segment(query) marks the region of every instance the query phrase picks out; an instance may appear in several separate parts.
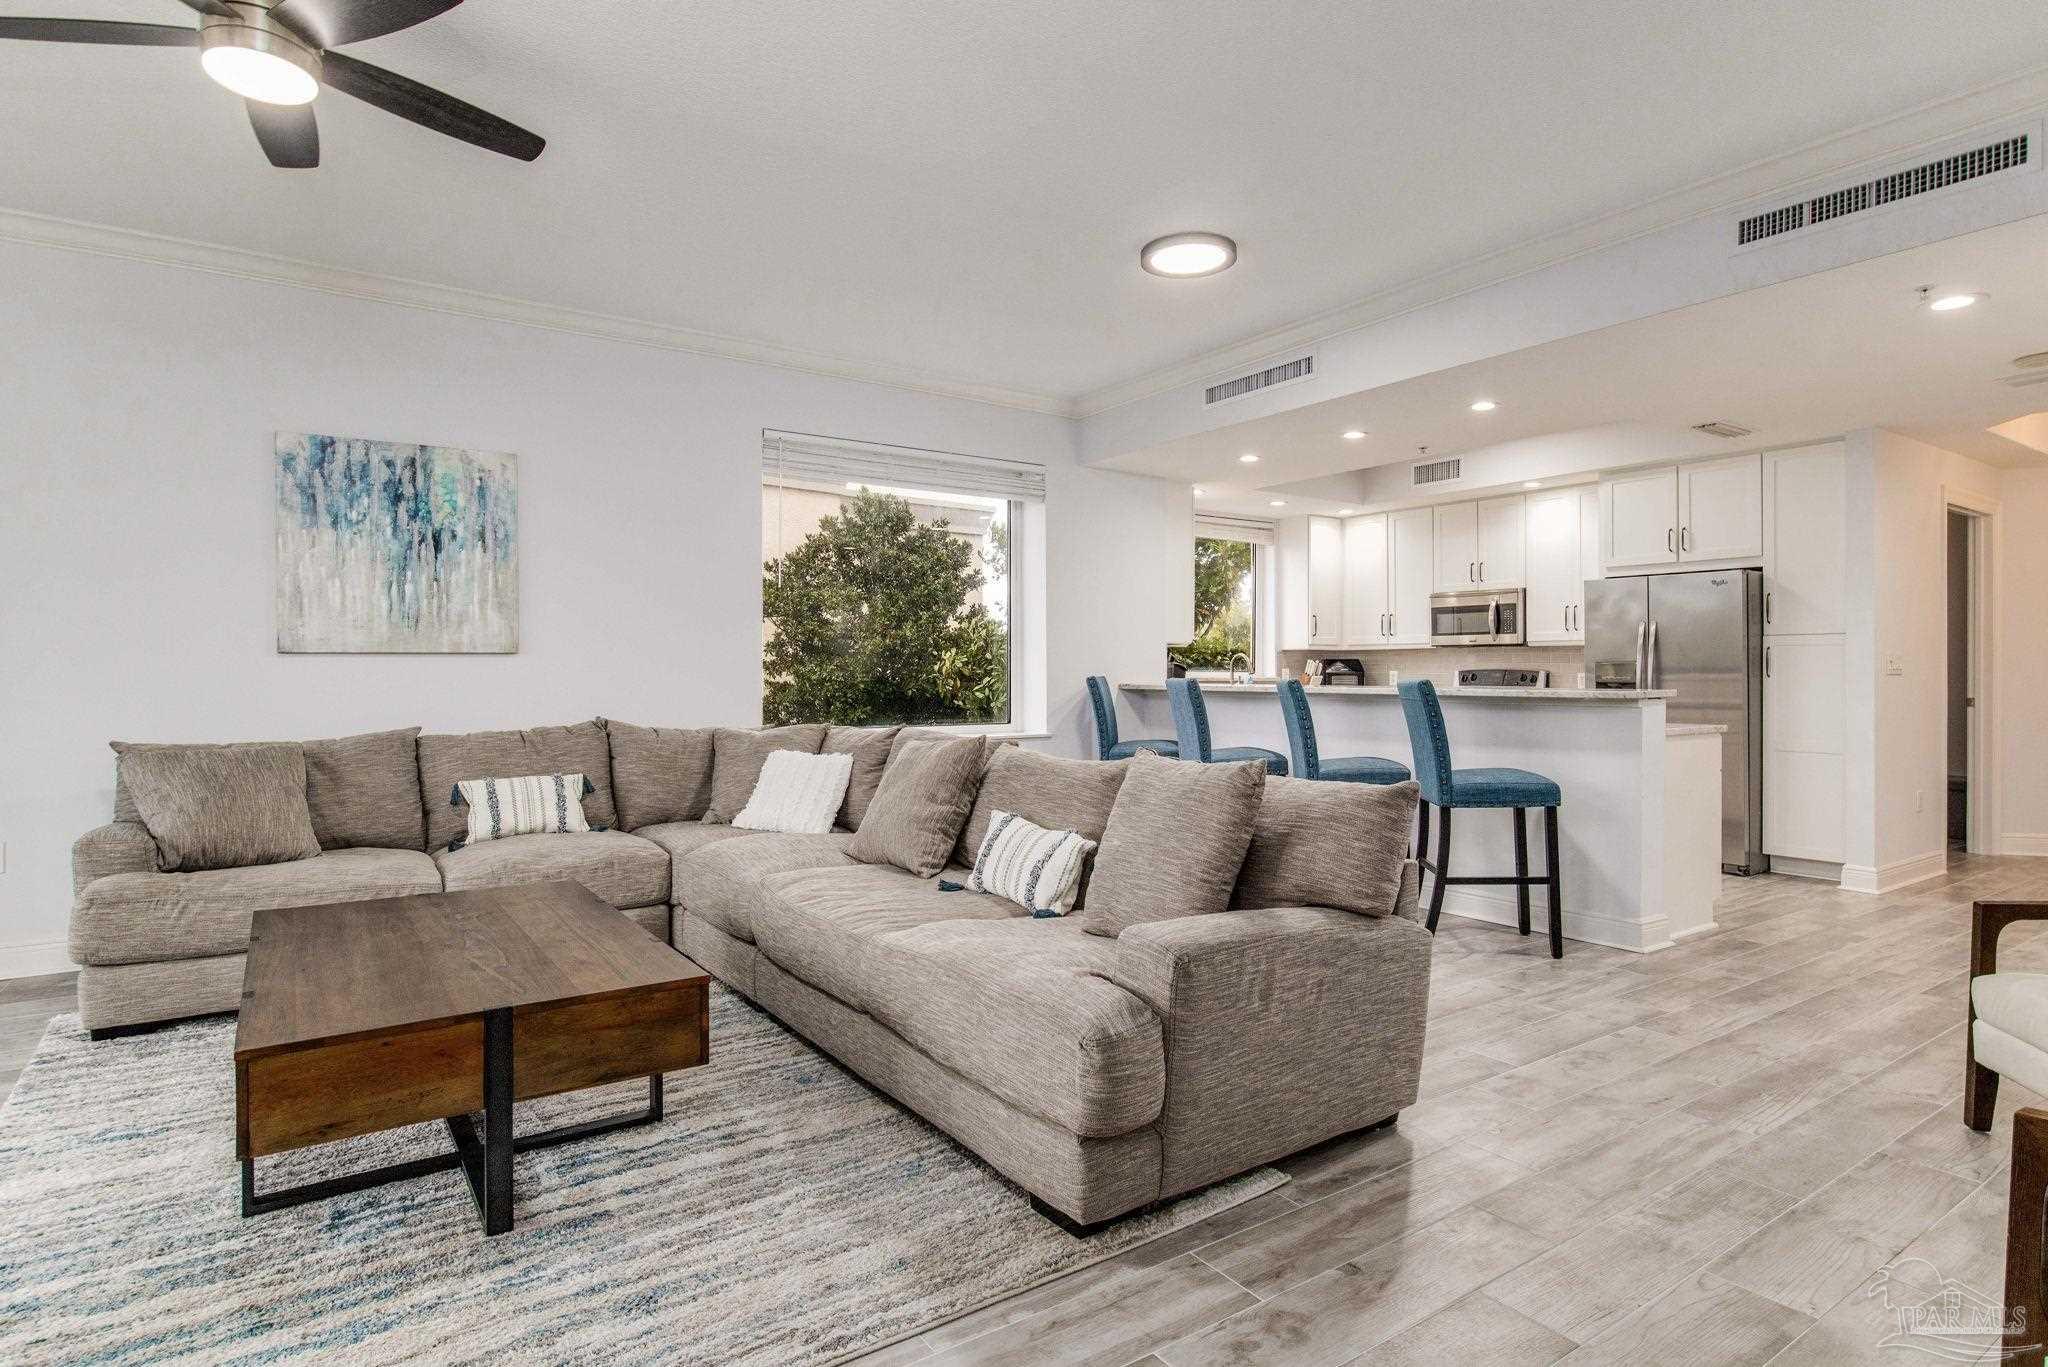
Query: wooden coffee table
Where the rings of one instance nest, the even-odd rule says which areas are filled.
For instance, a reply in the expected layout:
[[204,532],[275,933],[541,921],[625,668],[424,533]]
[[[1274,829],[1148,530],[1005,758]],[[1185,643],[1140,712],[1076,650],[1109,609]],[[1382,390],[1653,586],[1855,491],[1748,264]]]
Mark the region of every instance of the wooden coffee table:
[[[662,1074],[699,1065],[708,1060],[708,974],[573,881],[262,911],[254,916],[236,1043],[236,1146],[241,1168],[241,1210],[245,1217],[460,1166],[466,1175],[487,1236],[512,1229],[512,1155],[662,1119]],[[446,1120],[453,1151],[268,1193],[256,1191],[254,1159],[298,1148],[432,1120]],[[513,1132],[514,1102],[640,1077],[648,1078],[648,1107],[595,1122],[516,1137]],[[481,1138],[470,1116],[485,1115]]]

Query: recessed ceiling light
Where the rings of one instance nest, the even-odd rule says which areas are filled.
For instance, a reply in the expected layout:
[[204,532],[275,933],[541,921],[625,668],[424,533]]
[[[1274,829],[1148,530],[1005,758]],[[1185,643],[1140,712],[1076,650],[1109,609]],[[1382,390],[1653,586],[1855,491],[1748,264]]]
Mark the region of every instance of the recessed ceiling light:
[[1259,462],[1261,458],[1257,453],[1244,453],[1238,458],[1240,463],[1250,464]]
[[1472,402],[1469,407],[1471,411],[1482,413],[1494,411],[1497,407],[1496,402],[1489,399],[1482,399]]
[[1364,439],[1367,435],[1365,431],[1357,429],[1352,429],[1346,431],[1341,434],[1342,438],[1349,441],[1355,441]]
[[1141,251],[1141,263],[1147,272],[1165,277],[1190,278],[1216,274],[1235,264],[1237,246],[1229,237],[1207,232],[1190,232],[1168,235],[1147,243]]
[[1523,488],[1528,489],[1537,489],[1542,487],[1541,481],[1537,480],[1523,481]]
[[1930,311],[1947,312],[1967,308],[1984,300],[1987,296],[1981,293],[1965,292],[1958,292],[1926,297],[1926,306]]
[[1269,507],[1279,508],[1287,506],[1285,500],[1273,500],[1269,502]]

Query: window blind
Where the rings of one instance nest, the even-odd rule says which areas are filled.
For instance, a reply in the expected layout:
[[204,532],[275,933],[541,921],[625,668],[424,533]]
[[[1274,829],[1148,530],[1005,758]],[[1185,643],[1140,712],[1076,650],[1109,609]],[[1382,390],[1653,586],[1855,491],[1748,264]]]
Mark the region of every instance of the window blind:
[[1196,538],[1242,541],[1257,545],[1270,545],[1274,543],[1274,531],[1271,523],[1248,519],[1239,519],[1216,515],[1199,515],[1193,520]]
[[765,478],[840,484],[855,483],[1039,502],[1045,498],[1045,467],[1020,461],[843,440],[805,434],[765,431],[763,455]]

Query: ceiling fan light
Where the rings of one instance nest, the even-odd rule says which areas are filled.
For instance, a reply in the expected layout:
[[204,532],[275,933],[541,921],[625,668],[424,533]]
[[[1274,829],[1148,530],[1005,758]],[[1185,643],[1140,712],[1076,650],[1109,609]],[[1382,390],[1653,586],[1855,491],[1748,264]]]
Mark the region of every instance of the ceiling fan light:
[[252,21],[210,17],[201,33],[201,66],[208,76],[237,95],[266,104],[289,106],[311,103],[319,92],[320,61],[317,55],[275,24],[268,23],[265,11],[251,11],[261,17]]

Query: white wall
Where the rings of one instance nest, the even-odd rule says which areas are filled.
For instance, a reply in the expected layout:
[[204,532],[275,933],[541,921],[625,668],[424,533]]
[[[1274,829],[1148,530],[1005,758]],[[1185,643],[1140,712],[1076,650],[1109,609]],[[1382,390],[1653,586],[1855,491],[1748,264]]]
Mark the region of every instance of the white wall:
[[2048,573],[2048,469],[2001,471],[1998,511],[1994,528],[1996,575],[1993,589],[1995,656],[1993,674],[2000,728],[1997,742],[2000,775],[1998,843],[2002,853],[2048,855],[2048,687],[2048,603],[2042,596]]
[[[1076,465],[1074,425],[1063,419],[836,379],[99,256],[0,242],[0,718],[0,751],[9,780],[0,799],[0,976],[63,969],[70,840],[109,817],[113,768],[108,739],[219,740],[326,736],[407,724],[453,730],[566,722],[602,714],[650,724],[751,723],[759,719],[759,433],[766,427],[1044,462],[1049,466],[1044,538],[1050,747],[1079,754],[1090,733],[1081,687],[1086,672],[1156,676],[1175,592],[1167,551],[1191,535],[1186,490]],[[521,651],[515,656],[280,656],[273,651],[270,450],[274,430],[318,431],[516,451],[522,459]]]

